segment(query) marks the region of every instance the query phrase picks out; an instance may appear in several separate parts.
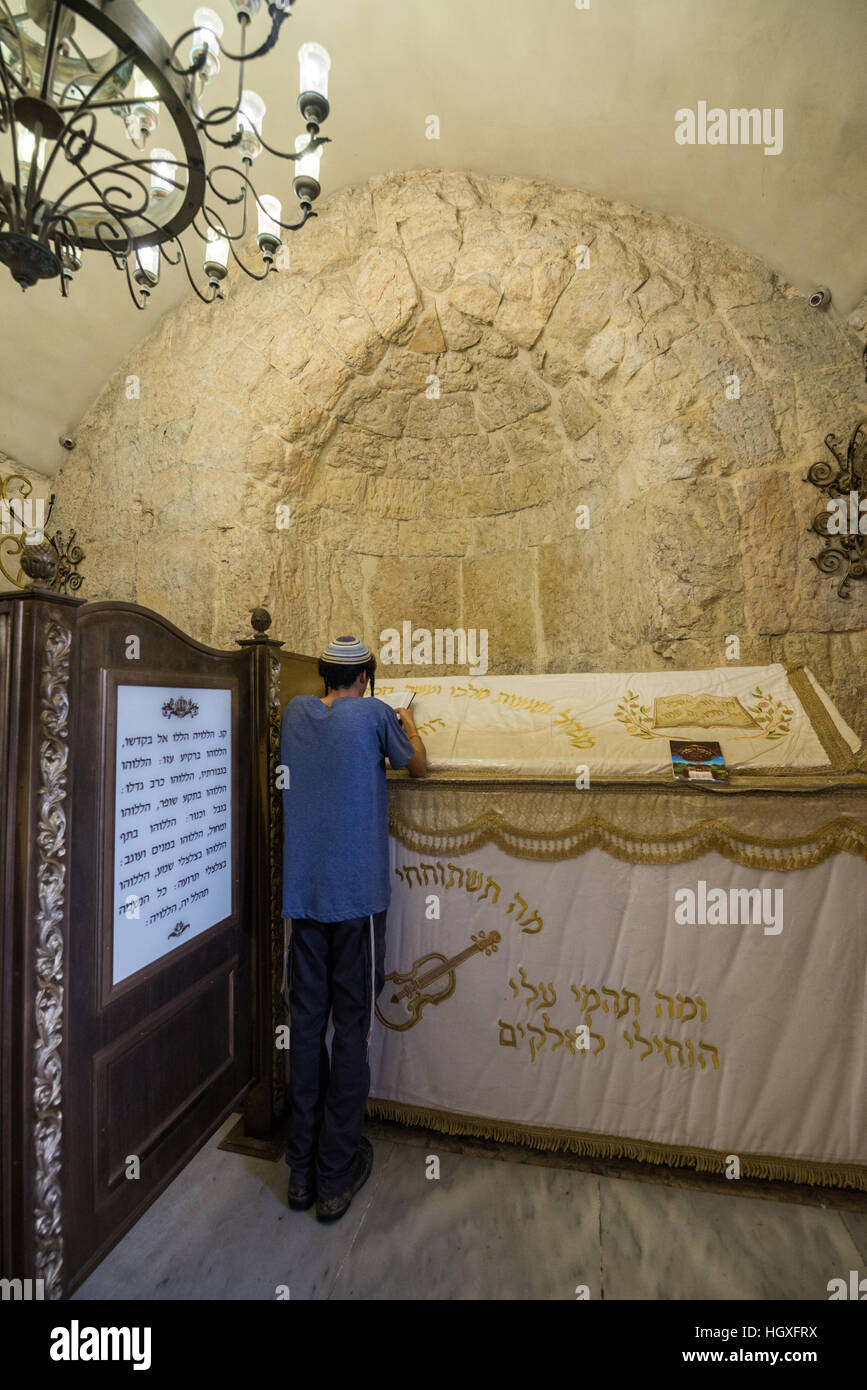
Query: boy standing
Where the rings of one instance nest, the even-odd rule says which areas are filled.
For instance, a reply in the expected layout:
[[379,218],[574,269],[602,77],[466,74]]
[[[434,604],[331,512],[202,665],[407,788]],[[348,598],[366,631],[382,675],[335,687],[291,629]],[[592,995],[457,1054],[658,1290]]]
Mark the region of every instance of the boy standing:
[[[284,710],[281,729],[281,763],[289,769],[288,786],[283,789],[284,829],[283,916],[293,920],[289,953],[290,1035],[289,1138],[286,1160],[290,1167],[289,1206],[304,1211],[316,1202],[318,1221],[338,1221],[370,1174],[373,1159],[371,1144],[361,1134],[370,1079],[369,1046],[375,1000],[384,982],[386,912],[390,898],[385,760],[417,777],[426,774],[426,754],[409,709],[393,710],[381,700],[360,698],[374,690],[376,661],[365,644],[353,637],[339,637],[323,651],[318,669],[325,682],[325,697],[296,696]],[[334,1028],[330,1061],[324,1041],[330,1013]]]

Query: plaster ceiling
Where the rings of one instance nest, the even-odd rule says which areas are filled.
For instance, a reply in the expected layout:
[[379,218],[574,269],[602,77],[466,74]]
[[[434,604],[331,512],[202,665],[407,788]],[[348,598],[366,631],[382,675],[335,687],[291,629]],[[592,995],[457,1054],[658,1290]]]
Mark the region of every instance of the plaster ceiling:
[[[588,10],[566,0],[298,0],[275,52],[250,68],[247,80],[266,100],[265,138],[286,149],[302,126],[296,108],[298,45],[314,38],[331,53],[331,115],[323,131],[333,139],[321,164],[324,194],[363,182],[375,173],[432,167],[539,178],[682,218],[762,258],[805,294],[820,284],[831,288],[835,309],[845,316],[865,293],[867,101],[863,72],[867,43],[867,4],[860,0],[589,0]],[[61,300],[56,282],[41,283],[23,294],[2,266],[0,275],[0,448],[25,467],[52,475],[67,457],[57,442],[61,432],[71,432],[126,355],[190,292],[181,271],[167,271],[146,312],[137,312],[108,257],[90,252],[67,300]],[[783,109],[783,148],[767,156],[761,146],[680,145],[674,139],[676,111],[702,102],[713,106]],[[194,3],[147,0],[141,6],[170,40],[190,24]],[[258,190],[284,196],[284,215],[294,204],[286,165],[263,154],[253,172]],[[236,28],[229,0],[210,0],[226,23],[225,45],[234,47]],[[439,116],[440,139],[426,139],[426,117]],[[160,129],[154,143],[171,143]],[[263,10],[255,26],[267,28]]]

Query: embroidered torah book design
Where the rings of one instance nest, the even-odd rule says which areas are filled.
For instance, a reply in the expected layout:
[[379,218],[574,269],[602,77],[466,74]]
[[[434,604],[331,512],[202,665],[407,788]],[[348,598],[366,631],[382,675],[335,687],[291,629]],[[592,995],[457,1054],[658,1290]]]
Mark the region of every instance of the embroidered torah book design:
[[747,711],[737,697],[715,697],[707,695],[690,695],[674,694],[656,697],[654,701],[654,716],[653,723],[655,728],[692,727],[710,728],[714,727],[757,728],[757,722]]

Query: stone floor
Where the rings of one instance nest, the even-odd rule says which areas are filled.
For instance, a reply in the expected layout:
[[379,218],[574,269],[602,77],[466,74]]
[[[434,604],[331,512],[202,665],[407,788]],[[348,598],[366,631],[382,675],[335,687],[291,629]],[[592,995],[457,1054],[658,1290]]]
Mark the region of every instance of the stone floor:
[[[74,1299],[272,1300],[280,1286],[288,1286],[290,1299],[574,1300],[578,1285],[587,1285],[591,1299],[645,1299],[826,1300],[828,1281],[856,1269],[867,1272],[867,1211],[837,1209],[670,1185],[554,1166],[556,1159],[503,1161],[428,1138],[397,1142],[382,1135],[384,1126],[370,1126],[375,1157],[373,1174],[339,1224],[318,1225],[313,1212],[293,1214],[286,1205],[286,1165],[218,1150],[217,1144],[238,1119],[231,1116],[74,1295]],[[426,1157],[433,1152],[440,1158],[440,1179],[426,1178]]]

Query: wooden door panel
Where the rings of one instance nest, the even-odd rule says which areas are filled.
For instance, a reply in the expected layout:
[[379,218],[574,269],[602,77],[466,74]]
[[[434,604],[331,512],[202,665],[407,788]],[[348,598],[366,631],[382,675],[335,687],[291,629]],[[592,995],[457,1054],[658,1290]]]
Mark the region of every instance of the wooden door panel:
[[93,1087],[97,1161],[94,1170],[94,1200],[100,1207],[126,1179],[127,1160],[134,1154],[144,1166],[184,1115],[220,1080],[232,1087],[231,1070],[235,1061],[234,1046],[237,957],[219,973],[198,982],[178,998],[148,1016],[145,1025],[135,1025],[94,1056],[93,1063]]
[[[72,790],[67,1095],[65,1110],[67,1155],[64,1189],[65,1262],[69,1287],[74,1287],[124,1230],[130,1226],[242,1097],[253,1080],[253,927],[262,928],[251,839],[258,724],[253,707],[253,668],[248,652],[220,652],[197,643],[148,610],[111,603],[88,605],[79,614],[76,669],[75,764]],[[166,923],[153,923],[153,901],[131,930],[152,933],[161,955],[113,985],[115,845],[115,780],[129,775],[116,766],[118,686],[150,689],[169,688],[179,697],[216,690],[229,692],[231,703],[230,913],[196,936],[168,945]],[[138,638],[138,659],[127,660],[131,637]],[[193,729],[195,717],[165,725]],[[132,1156],[139,1159],[139,1177],[130,1177]]]

